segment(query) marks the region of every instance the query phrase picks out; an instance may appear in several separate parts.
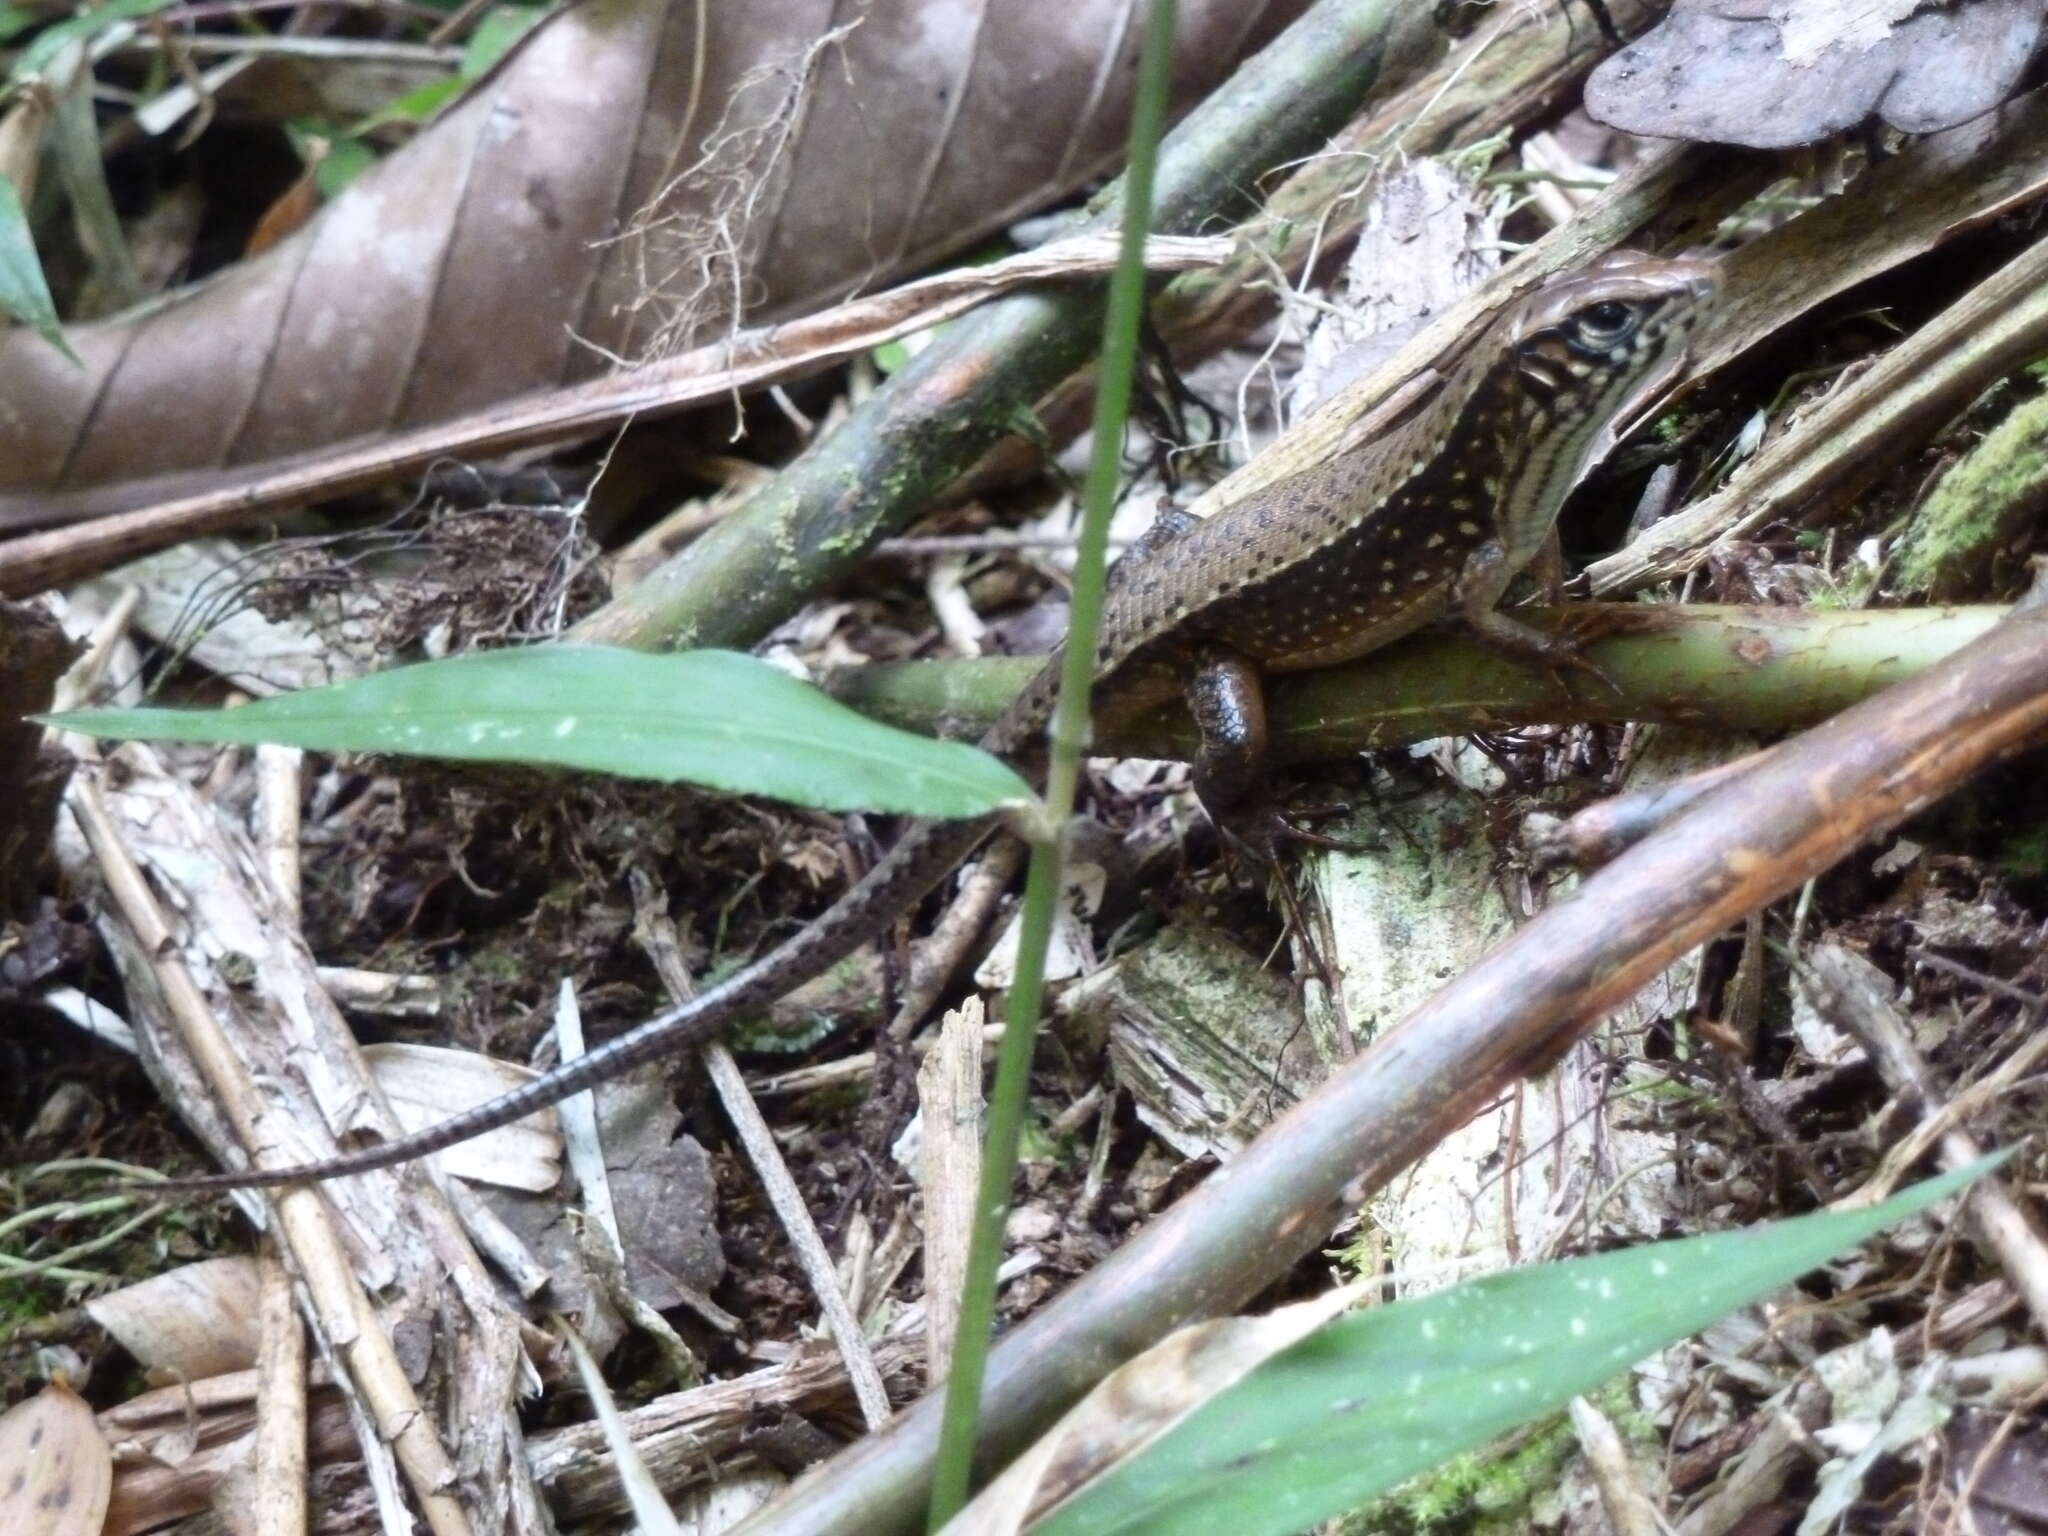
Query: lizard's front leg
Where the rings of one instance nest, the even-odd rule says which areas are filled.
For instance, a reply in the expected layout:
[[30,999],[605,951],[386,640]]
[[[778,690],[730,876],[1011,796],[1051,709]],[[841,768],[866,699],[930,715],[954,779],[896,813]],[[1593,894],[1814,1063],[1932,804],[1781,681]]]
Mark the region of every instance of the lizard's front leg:
[[[1498,539],[1488,539],[1471,552],[1452,585],[1451,600],[1467,624],[1486,643],[1506,653],[1552,668],[1570,667],[1585,671],[1614,686],[1602,670],[1582,656],[1578,642],[1569,635],[1545,630],[1501,612],[1498,605],[1524,566],[1511,561]],[[1538,575],[1554,581],[1561,573],[1561,559],[1556,553],[1553,533],[1538,557],[1545,565],[1555,561],[1555,567]]]

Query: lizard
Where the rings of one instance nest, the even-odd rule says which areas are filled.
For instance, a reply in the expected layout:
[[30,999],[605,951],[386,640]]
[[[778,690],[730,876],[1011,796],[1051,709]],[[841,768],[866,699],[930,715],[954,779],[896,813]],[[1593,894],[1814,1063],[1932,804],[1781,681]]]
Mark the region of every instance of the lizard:
[[[1453,614],[1493,646],[1551,667],[1579,663],[1574,643],[1497,610],[1513,581],[1552,538],[1559,507],[1644,404],[1660,395],[1684,366],[1686,336],[1719,287],[1711,260],[1615,253],[1596,266],[1549,280],[1453,349],[1439,388],[1384,430],[1205,518],[1166,520],[1112,571],[1091,666],[1094,716],[1128,716],[1184,696],[1202,734],[1192,768],[1196,792],[1219,825],[1239,814],[1261,779],[1264,733],[1263,676],[1351,660]],[[914,823],[864,877],[797,934],[707,990],[517,1088],[433,1126],[314,1163],[149,1182],[151,1194],[281,1186],[396,1166],[505,1125],[656,1058],[707,1041],[878,937],[996,829],[1000,816]],[[979,741],[993,755],[1028,762],[1050,721],[1063,659],[1056,649]]]

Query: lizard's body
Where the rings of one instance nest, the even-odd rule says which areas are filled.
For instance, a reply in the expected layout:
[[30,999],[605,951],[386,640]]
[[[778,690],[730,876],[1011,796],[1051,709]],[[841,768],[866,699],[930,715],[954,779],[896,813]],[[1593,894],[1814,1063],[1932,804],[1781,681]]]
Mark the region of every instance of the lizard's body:
[[[1329,664],[1363,655],[1455,610],[1494,643],[1555,663],[1573,659],[1566,644],[1494,611],[1509,584],[1546,542],[1563,499],[1610,443],[1617,422],[1667,380],[1682,361],[1683,335],[1714,283],[1706,263],[1619,258],[1582,275],[1552,281],[1465,346],[1436,395],[1371,443],[1339,454],[1125,560],[1105,599],[1093,666],[1095,714],[1131,715],[1185,692],[1204,734],[1195,783],[1212,812],[1227,812],[1254,787],[1264,740],[1259,676]],[[419,1133],[306,1167],[249,1171],[152,1187],[198,1189],[295,1182],[395,1165],[499,1127],[656,1057],[710,1039],[877,937],[995,829],[995,818],[917,824],[866,877],[787,943],[691,1000],[506,1095]],[[1050,716],[1062,665],[1056,650],[980,742],[999,757],[1033,758]]]

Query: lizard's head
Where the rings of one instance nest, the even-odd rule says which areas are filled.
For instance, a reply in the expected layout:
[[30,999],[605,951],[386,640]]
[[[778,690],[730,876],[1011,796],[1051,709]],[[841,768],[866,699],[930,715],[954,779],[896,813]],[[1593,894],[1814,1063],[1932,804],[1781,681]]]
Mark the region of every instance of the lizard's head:
[[1650,258],[1622,252],[1588,269],[1553,280],[1505,313],[1487,334],[1465,383],[1458,450],[1467,475],[1478,478],[1493,496],[1495,523],[1513,562],[1526,561],[1547,534],[1563,500],[1685,365],[1687,338],[1718,286],[1714,264],[1694,258]]
[[1591,268],[1545,285],[1505,319],[1525,418],[1580,415],[1616,428],[1647,398],[1658,391],[1683,361],[1685,340],[1719,285],[1713,263],[1691,257],[1653,258],[1620,251]]

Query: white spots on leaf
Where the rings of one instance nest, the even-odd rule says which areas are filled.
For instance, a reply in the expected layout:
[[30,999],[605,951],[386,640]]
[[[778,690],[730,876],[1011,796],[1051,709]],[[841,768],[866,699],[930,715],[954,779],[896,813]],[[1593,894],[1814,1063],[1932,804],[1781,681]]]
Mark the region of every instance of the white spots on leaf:
[[579,721],[578,717],[572,716],[565,716],[556,722],[552,729],[551,734],[557,739],[566,738],[574,733],[578,727]]

